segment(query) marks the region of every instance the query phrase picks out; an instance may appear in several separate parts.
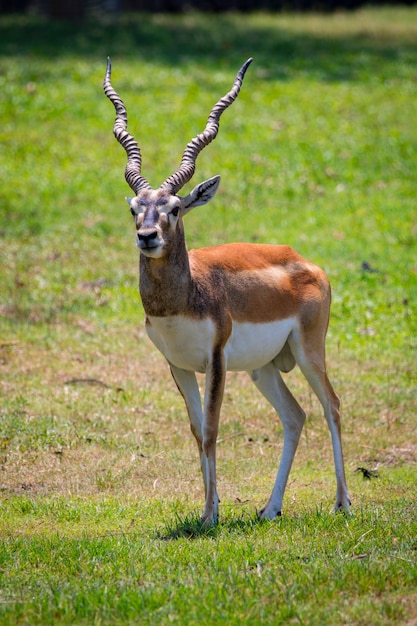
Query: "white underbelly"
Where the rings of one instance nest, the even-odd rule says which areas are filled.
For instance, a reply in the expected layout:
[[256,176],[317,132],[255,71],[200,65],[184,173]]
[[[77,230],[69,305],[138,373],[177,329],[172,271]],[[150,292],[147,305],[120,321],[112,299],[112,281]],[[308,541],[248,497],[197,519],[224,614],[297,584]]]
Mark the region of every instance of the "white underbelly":
[[[209,318],[197,320],[179,316],[170,317],[148,317],[149,322],[146,327],[148,335],[154,344],[170,363],[182,369],[199,372],[205,372],[207,364],[210,360],[216,334],[216,330],[213,320]],[[265,323],[243,323],[233,322],[232,332],[225,346],[225,355],[228,370],[237,371],[241,370],[250,371],[257,369],[270,362],[279,354],[296,323],[294,317],[289,319]]]
[[225,352],[227,360],[227,369],[237,371],[241,370],[250,371],[260,368],[273,360],[281,351],[289,335],[295,326],[295,321],[292,317],[288,319],[265,323],[234,323],[232,333],[226,346]]

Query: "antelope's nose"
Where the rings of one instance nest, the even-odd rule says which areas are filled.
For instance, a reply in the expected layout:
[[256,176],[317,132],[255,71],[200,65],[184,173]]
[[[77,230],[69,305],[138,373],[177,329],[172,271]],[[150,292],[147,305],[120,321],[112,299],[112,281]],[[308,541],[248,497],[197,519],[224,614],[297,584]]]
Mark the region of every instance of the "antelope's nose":
[[142,229],[137,233],[138,245],[139,247],[144,248],[154,247],[158,245],[158,234],[156,229],[152,229],[146,228],[148,229]]

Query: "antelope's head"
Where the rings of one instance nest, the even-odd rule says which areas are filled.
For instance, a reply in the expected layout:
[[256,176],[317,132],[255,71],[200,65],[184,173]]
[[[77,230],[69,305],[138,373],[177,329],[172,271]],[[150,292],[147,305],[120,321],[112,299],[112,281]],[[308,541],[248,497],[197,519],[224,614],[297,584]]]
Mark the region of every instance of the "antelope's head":
[[245,73],[252,59],[248,59],[238,72],[231,91],[218,101],[209,115],[205,130],[190,141],[186,147],[178,170],[164,181],[158,189],[153,189],[141,173],[142,158],[138,142],[127,132],[127,115],[124,103],[111,85],[111,64],[108,58],[104,84],[104,92],[114,105],[116,112],[113,133],[126,152],[128,160],[125,170],[125,177],[135,196],[127,199],[132,214],[135,220],[137,235],[137,244],[142,254],[152,258],[161,258],[169,247],[170,242],[174,239],[178,228],[182,228],[182,217],[194,207],[206,204],[214,197],[220,182],[220,176],[216,176],[201,183],[194,188],[189,195],[182,197],[177,194],[194,174],[196,160],[199,154],[217,135],[220,117],[224,110],[234,102],[240,90]]

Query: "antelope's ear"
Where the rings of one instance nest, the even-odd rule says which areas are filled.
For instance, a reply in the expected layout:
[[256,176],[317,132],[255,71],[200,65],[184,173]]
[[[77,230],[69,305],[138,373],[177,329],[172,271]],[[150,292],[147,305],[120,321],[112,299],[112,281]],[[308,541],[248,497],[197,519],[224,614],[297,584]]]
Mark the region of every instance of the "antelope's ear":
[[215,195],[219,186],[221,177],[219,176],[215,176],[199,184],[185,197],[181,198],[182,215],[184,215],[194,207],[203,205],[209,202]]

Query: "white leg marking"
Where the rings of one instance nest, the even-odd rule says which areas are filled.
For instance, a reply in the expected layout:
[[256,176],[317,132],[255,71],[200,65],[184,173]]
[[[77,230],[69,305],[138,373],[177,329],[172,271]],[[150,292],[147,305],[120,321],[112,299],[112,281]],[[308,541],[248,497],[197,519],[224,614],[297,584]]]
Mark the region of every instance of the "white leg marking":
[[219,421],[224,389],[226,374],[226,361],[224,353],[221,347],[214,348],[212,360],[208,364],[206,374],[206,383],[204,405],[203,444],[203,450],[207,458],[208,475],[207,486],[206,502],[202,520],[206,525],[216,523],[218,519],[219,499],[216,484],[216,449]]
[[331,435],[337,485],[336,501],[334,511],[343,510],[349,513],[350,503],[350,499],[346,482],[341,438],[340,415],[339,409],[340,402],[326,374],[324,357],[313,352],[314,357],[307,357],[306,353],[301,346],[299,341],[293,341],[290,337],[289,342],[292,351],[300,368],[322,405]]
[[171,373],[184,400],[186,406],[190,421],[191,430],[197,442],[200,458],[200,464],[204,482],[205,494],[207,497],[208,481],[208,470],[207,459],[203,449],[203,427],[204,417],[202,408],[200,392],[195,374],[194,372],[181,369],[176,367],[171,364]]
[[264,519],[272,519],[281,513],[283,496],[294,457],[305,420],[305,414],[285,384],[278,370],[272,362],[256,371],[256,375],[252,375],[253,382],[275,409],[282,422],[284,433],[284,442],[282,455],[274,487],[268,503],[259,516]]

